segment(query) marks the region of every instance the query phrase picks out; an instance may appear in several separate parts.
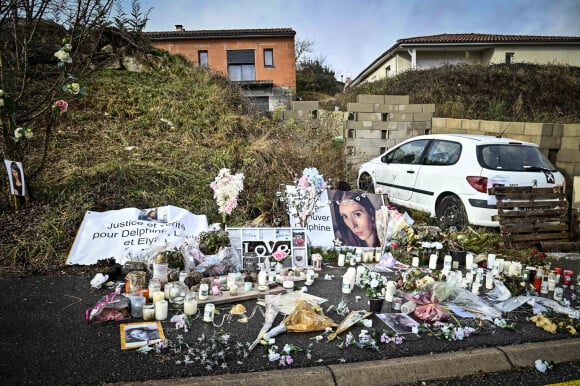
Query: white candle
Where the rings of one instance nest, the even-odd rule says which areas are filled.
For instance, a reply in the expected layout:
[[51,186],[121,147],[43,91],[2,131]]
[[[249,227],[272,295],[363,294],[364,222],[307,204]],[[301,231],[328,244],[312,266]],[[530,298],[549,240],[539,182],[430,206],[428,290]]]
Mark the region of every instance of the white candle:
[[385,300],[385,301],[390,302],[392,302],[396,290],[396,286],[394,282],[392,281],[388,281],[386,285]]
[[474,258],[473,254],[467,252],[465,261],[466,261],[465,265],[466,269],[471,269],[473,262]]
[[444,258],[443,271],[449,272],[451,270],[452,258],[450,255],[445,255]]
[[432,270],[436,269],[438,256],[436,255],[438,254],[431,254],[430,256],[429,265],[429,269],[433,269]]
[[412,259],[412,266],[414,267],[418,267],[419,265],[419,257],[415,256]]
[[487,265],[488,269],[492,269],[494,265],[496,259],[496,255],[494,254],[488,254],[487,259]]
[[339,267],[343,267],[345,264],[345,254],[341,253],[338,256],[338,265]]
[[168,301],[166,300],[161,300],[155,303],[155,319],[160,321],[163,320],[167,319],[168,313]]
[[493,289],[493,277],[494,277],[493,273],[489,272],[486,275],[486,289]]
[[511,276],[511,268],[512,262],[510,261],[504,261],[503,266],[503,273],[507,275]]
[[467,272],[465,277],[466,281],[467,284],[471,284],[473,281],[473,273],[470,271]]
[[480,284],[476,283],[473,283],[472,288],[472,293],[476,295],[479,295],[479,292]]
[[416,307],[416,303],[412,301],[408,301],[402,305],[401,308],[401,313],[408,314],[409,314],[414,311],[414,310]]
[[361,278],[366,269],[364,266],[361,265],[356,268],[356,272],[355,285],[359,285],[360,283]]
[[152,302],[155,303],[158,301],[163,300],[165,299],[165,295],[163,291],[154,291],[152,297]]
[[267,284],[267,274],[265,270],[261,270],[258,275],[258,285],[263,286]]

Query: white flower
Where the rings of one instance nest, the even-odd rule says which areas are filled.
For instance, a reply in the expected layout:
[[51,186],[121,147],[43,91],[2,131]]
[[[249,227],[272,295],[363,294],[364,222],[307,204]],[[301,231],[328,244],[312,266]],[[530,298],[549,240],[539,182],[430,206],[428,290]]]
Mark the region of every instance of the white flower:
[[72,63],[72,59],[69,54],[68,52],[61,48],[61,49],[54,53],[54,56],[58,58],[59,60],[60,61],[64,63]]
[[547,366],[546,362],[542,361],[541,359],[537,359],[535,362],[535,368],[539,371],[543,373],[546,372],[547,368]]
[[273,346],[269,349],[268,356],[269,361],[273,362],[275,361],[279,361],[280,357],[280,354],[275,351],[277,347],[275,346]]
[[419,327],[417,326],[413,326],[412,329],[412,333],[418,335],[419,333]]
[[241,172],[231,176],[231,174],[229,169],[224,168],[219,171],[217,178],[209,185],[214,191],[214,197],[218,206],[218,212],[224,214],[230,215],[237,206],[237,199],[238,195],[243,189],[243,184],[244,176]]

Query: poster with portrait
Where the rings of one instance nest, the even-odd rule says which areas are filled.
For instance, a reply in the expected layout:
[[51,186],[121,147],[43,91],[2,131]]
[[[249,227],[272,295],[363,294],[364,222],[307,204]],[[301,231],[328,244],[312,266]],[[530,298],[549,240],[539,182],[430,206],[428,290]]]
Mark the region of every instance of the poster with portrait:
[[381,247],[380,240],[376,229],[375,212],[384,205],[383,195],[379,195],[362,192],[352,191],[328,190],[328,194],[330,210],[335,239],[339,241],[342,246],[363,247]]
[[165,339],[164,333],[162,327],[161,322],[157,321],[155,322],[142,322],[123,324],[120,325],[120,329],[121,347],[123,350],[136,348],[156,343]]
[[17,161],[5,160],[5,166],[8,173],[10,192],[13,195],[22,197],[26,195],[25,186],[25,182],[23,168],[22,163]]

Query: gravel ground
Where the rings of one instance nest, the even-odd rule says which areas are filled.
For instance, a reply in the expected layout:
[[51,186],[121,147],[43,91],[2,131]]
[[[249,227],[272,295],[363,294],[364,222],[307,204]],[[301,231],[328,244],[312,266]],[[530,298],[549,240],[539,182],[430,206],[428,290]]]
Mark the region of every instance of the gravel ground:
[[[266,347],[260,345],[251,352],[247,352],[247,343],[254,340],[263,323],[263,317],[259,311],[246,323],[239,323],[236,316],[219,327],[196,319],[188,333],[175,329],[175,324],[168,321],[162,322],[165,334],[174,341],[183,340],[181,351],[150,352],[146,354],[120,349],[119,322],[85,323],[85,310],[91,307],[108,291],[104,289],[91,289],[92,271],[61,274],[56,269],[52,274],[22,277],[0,276],[1,306],[0,319],[0,383],[5,384],[95,384],[165,379],[229,373],[254,372],[281,368],[276,362],[268,362]],[[571,338],[568,333],[549,334],[526,320],[531,310],[525,306],[505,318],[518,321],[516,331],[498,329],[489,324],[466,320],[461,321],[478,328],[477,333],[462,341],[448,341],[429,335],[406,335],[407,339],[402,345],[381,344],[378,351],[352,346],[346,349],[339,347],[340,339],[328,343],[325,339],[319,342],[314,339],[320,332],[282,334],[275,339],[280,350],[287,342],[305,350],[293,354],[294,362],[289,367],[295,368],[403,357],[523,343]],[[364,298],[358,287],[350,296],[341,294],[341,276],[345,269],[326,268],[310,288],[311,294],[329,299],[323,306],[324,311],[342,300],[346,301],[350,310],[368,309]],[[503,384],[544,384],[547,377],[534,371],[506,373]],[[562,375],[554,380],[578,379],[578,364],[561,364],[549,374]],[[440,384],[451,385],[469,384],[488,385],[501,383],[486,383],[486,377],[473,377]],[[214,345],[212,339],[229,333],[229,345]],[[226,304],[215,318],[218,324],[229,311],[231,304]],[[373,316],[373,329],[388,330],[387,326]],[[254,299],[242,303],[250,314],[256,307]],[[338,323],[342,318],[332,309],[325,314]],[[351,329],[356,337],[364,327],[356,326]],[[328,282],[322,278],[327,273],[335,277]],[[572,263],[576,272],[580,265],[579,260]],[[382,312],[390,312],[387,302]],[[282,318],[280,314],[274,323],[278,324]],[[361,301],[356,301],[356,296],[362,296]]]

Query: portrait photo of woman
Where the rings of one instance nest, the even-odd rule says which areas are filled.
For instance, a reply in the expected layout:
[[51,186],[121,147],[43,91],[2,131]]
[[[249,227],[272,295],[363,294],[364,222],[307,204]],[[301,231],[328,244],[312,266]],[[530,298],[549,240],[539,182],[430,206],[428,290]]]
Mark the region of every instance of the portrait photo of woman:
[[122,349],[127,349],[134,348],[157,342],[165,338],[162,328],[159,322],[146,322],[144,323],[137,323],[121,324],[121,335]]
[[364,247],[380,247],[380,242],[376,228],[375,212],[384,204],[381,196],[362,192],[331,190],[328,191],[334,230],[335,238],[340,241],[343,246]]
[[20,162],[5,160],[5,165],[7,169],[10,183],[11,194],[17,196],[21,197],[25,196],[25,188],[24,175],[22,171],[22,165]]

